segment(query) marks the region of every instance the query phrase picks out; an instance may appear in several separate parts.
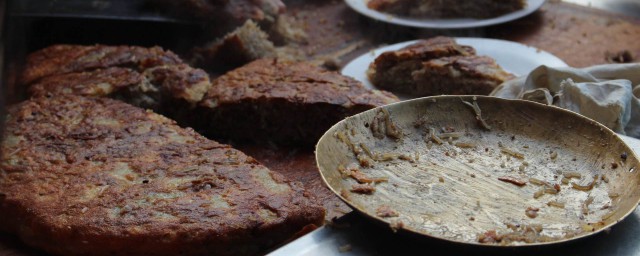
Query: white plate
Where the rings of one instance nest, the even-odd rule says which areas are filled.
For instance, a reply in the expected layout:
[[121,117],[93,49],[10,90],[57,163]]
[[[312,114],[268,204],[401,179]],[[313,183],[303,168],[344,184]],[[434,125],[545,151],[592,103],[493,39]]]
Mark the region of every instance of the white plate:
[[[398,16],[373,10],[368,8],[367,5],[368,0],[345,0],[346,4],[356,11],[371,18],[390,23],[400,25],[415,27],[438,29],[454,29],[480,27],[498,24],[508,22],[523,17],[532,13],[541,7],[547,0],[527,0],[527,6],[523,9],[497,17],[485,19],[472,19],[468,18],[452,19],[435,19]],[[476,0],[468,0],[472,2]]]
[[[513,42],[493,39],[475,38],[455,38],[458,44],[471,46],[476,49],[477,55],[485,55],[491,57],[506,71],[518,76],[526,75],[539,66],[544,65],[551,67],[568,67],[566,63],[557,57],[549,53],[533,47]],[[384,52],[397,50],[409,45],[417,42],[417,40],[387,46],[368,52],[356,58],[350,62],[342,69],[341,74],[352,77],[362,82],[367,88],[376,89],[367,77],[366,72],[369,66],[378,56]],[[409,98],[399,95],[404,99]]]

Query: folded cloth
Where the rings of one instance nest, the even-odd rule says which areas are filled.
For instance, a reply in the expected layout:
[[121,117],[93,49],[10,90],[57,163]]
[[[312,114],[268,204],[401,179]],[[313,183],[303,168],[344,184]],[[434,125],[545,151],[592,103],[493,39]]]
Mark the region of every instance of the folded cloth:
[[496,88],[490,95],[503,98],[514,99],[522,99],[534,101],[567,109],[578,113],[597,121],[618,133],[633,137],[640,138],[640,63],[633,63],[629,64],[612,64],[595,66],[584,68],[572,68],[568,67],[556,68],[541,66],[532,71],[529,75],[505,82]]

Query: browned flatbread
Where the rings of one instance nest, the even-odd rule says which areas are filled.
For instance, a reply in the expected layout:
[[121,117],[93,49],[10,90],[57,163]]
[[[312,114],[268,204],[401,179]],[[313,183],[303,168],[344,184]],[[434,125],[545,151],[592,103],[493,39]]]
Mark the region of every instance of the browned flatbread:
[[167,118],[112,99],[71,96],[56,96],[49,98],[35,98],[9,108],[1,150],[2,158],[0,173],[0,230],[17,234],[26,243],[51,253],[65,255],[233,255],[256,254],[289,238],[307,225],[320,225],[323,219],[323,211],[303,189],[263,166],[250,157],[228,146],[204,138],[190,129],[183,129]]
[[108,68],[82,72],[67,73],[58,75],[47,76],[40,79],[35,83],[30,85],[28,89],[30,95],[37,97],[64,94],[69,94],[94,97],[103,97],[114,93],[122,89],[139,85],[145,82],[145,78],[138,72],[129,68],[109,67]]
[[495,87],[508,80],[514,78],[514,76],[506,72],[499,67],[492,58],[485,56],[456,56],[432,60],[424,62],[421,70],[413,73],[413,76],[415,88],[409,88],[411,94],[418,95],[438,95],[442,94],[457,95],[487,95],[492,92]]
[[211,85],[208,74],[200,69],[193,68],[186,64],[176,55],[169,51],[165,51],[158,47],[148,48],[132,46],[109,46],[55,45],[33,53],[29,55],[27,65],[23,73],[23,80],[30,94],[35,97],[65,94],[81,95],[91,97],[110,97],[120,99],[140,107],[153,109],[164,114],[170,114],[177,106],[188,108],[199,102]]
[[416,43],[396,51],[385,52],[375,59],[367,71],[368,78],[376,87],[387,90],[417,97],[447,94],[460,95],[487,95],[497,86],[505,81],[512,79],[513,75],[503,70],[492,58],[484,56],[477,56],[474,49],[468,46],[458,45],[453,38],[443,37],[436,37],[426,40],[421,40]]
[[313,146],[326,130],[342,119],[369,109],[398,101],[397,97],[387,92],[367,89],[358,81],[333,71],[328,71],[304,62],[296,62],[274,59],[260,59],[228,73],[216,79],[200,105],[199,113],[203,113],[206,117],[198,117],[201,122],[197,125],[204,133],[215,137],[244,141],[271,141],[283,144]]
[[70,45],[54,45],[35,52],[28,56],[25,70],[22,75],[22,84],[31,84],[44,77],[69,73],[88,71],[96,69],[112,67],[127,67],[140,70],[155,66],[179,64],[183,61],[176,55],[169,51],[165,51],[159,47],[154,47],[148,48],[133,46],[114,46],[96,45],[92,46]]
[[[68,94],[96,97],[111,97],[145,108],[149,108],[177,120],[181,125],[195,127],[206,135],[214,138],[235,141],[273,142],[280,144],[312,146],[329,127],[344,118],[368,109],[398,101],[391,93],[367,89],[359,82],[335,72],[325,70],[309,64],[273,59],[258,60],[228,73],[218,79],[212,84],[205,72],[182,63],[177,56],[168,61],[139,62],[137,57],[127,61],[114,61],[116,54],[98,54],[94,52],[115,52],[123,56],[135,56],[146,51],[139,47],[81,46],[51,46],[30,55],[24,77],[34,77],[29,90],[34,97]],[[46,65],[48,60],[61,63],[68,68],[54,69]],[[173,55],[160,49],[149,48],[147,52],[156,51],[157,56]],[[73,49],[84,54],[73,54],[75,59],[68,56]],[[48,70],[43,73],[36,70]],[[197,104],[201,108],[194,109]],[[42,74],[37,76],[29,74]]]

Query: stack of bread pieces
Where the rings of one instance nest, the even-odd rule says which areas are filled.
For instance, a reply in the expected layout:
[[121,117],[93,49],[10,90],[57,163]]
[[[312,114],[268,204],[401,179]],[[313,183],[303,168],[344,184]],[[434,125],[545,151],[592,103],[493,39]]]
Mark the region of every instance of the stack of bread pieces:
[[[270,170],[249,156],[229,146],[209,138],[256,143],[271,143],[309,147],[332,125],[347,116],[372,108],[397,101],[395,96],[385,92],[366,89],[355,80],[308,64],[270,59],[260,59],[230,72],[211,82],[207,73],[184,63],[177,55],[158,47],[54,45],[29,55],[22,77],[23,84],[28,87],[31,98],[8,109],[1,148],[0,183],[0,230],[17,234],[25,243],[51,253],[66,255],[247,255],[260,254],[323,222],[324,210],[302,186]],[[210,137],[205,138],[193,129]]]

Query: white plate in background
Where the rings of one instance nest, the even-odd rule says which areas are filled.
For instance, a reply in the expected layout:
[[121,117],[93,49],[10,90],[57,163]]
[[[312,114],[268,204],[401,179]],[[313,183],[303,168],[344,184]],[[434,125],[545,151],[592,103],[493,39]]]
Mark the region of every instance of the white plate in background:
[[[568,67],[566,63],[557,57],[545,51],[529,46],[514,42],[494,39],[476,38],[455,38],[456,42],[461,45],[467,45],[473,47],[476,51],[477,55],[485,55],[491,57],[506,71],[518,76],[526,75],[539,66],[544,65],[551,67]],[[376,89],[367,77],[366,72],[369,66],[378,56],[384,52],[397,50],[417,42],[416,40],[391,45],[379,48],[366,53],[356,58],[343,67],[341,74],[352,77],[364,83],[365,87]]]
[[[547,0],[527,0],[527,6],[523,9],[496,17],[484,19],[458,18],[442,19],[407,17],[399,16],[374,10],[367,7],[368,0],[345,0],[346,4],[357,12],[374,19],[394,24],[406,26],[436,29],[453,29],[470,28],[488,26],[508,22],[528,15],[534,12],[542,6]],[[476,0],[468,0],[472,1]]]

